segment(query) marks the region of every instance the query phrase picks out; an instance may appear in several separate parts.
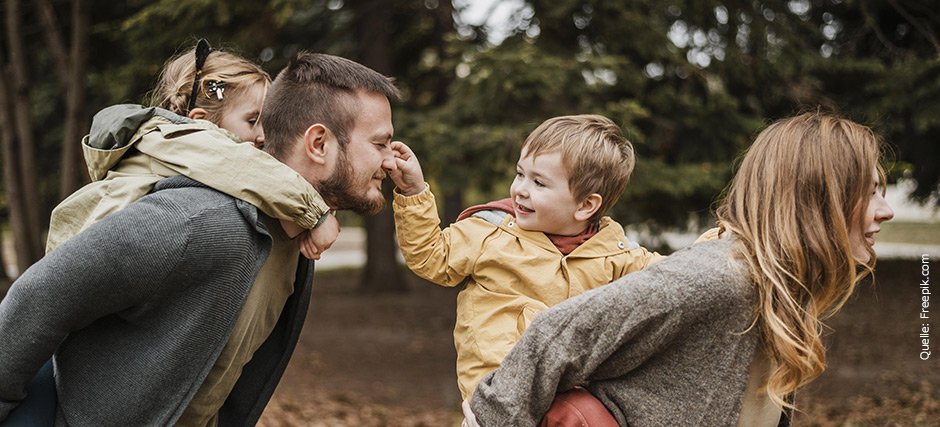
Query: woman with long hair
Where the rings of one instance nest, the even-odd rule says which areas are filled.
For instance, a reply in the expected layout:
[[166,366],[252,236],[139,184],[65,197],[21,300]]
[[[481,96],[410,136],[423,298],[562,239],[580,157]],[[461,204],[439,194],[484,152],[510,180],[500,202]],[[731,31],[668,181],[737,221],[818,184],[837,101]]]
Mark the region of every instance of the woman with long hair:
[[874,266],[873,236],[894,213],[885,200],[881,142],[868,127],[817,111],[777,121],[762,131],[750,147],[716,212],[720,225],[716,238],[677,252],[659,264],[562,303],[537,317],[499,369],[483,379],[465,410],[468,424],[525,426],[539,423],[558,393],[581,387],[599,400],[619,425],[710,425],[769,426],[788,424],[793,392],[821,374],[827,365],[821,338],[823,321],[840,309],[857,284]]

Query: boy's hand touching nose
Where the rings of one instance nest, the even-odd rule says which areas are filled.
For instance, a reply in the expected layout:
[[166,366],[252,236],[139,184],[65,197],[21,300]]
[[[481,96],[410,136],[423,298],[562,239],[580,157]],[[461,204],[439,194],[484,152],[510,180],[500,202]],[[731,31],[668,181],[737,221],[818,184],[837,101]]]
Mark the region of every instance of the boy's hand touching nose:
[[395,169],[389,170],[388,174],[403,195],[411,196],[421,193],[425,188],[425,184],[422,171],[418,160],[412,150],[406,145],[399,141],[393,141],[390,146],[394,155]]

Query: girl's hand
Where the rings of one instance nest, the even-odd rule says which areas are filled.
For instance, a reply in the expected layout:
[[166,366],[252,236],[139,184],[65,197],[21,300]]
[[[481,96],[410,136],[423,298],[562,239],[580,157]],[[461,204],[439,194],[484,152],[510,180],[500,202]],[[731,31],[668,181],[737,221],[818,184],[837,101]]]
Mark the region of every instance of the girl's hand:
[[394,154],[395,168],[388,171],[390,177],[396,185],[401,193],[407,196],[411,196],[421,193],[425,188],[425,184],[422,171],[418,160],[412,150],[406,145],[399,141],[392,141],[390,147]]
[[337,238],[341,230],[338,222],[332,214],[327,213],[328,217],[320,225],[313,229],[306,231],[301,235],[300,248],[301,253],[308,259],[319,260],[323,252],[330,248]]

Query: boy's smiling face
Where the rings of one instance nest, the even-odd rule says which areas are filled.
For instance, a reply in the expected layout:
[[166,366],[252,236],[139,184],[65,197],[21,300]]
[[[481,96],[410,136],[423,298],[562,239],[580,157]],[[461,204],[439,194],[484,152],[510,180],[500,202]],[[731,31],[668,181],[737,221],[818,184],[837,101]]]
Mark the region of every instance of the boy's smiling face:
[[515,218],[520,228],[530,231],[538,231],[550,234],[567,235],[577,235],[587,227],[587,221],[576,219],[576,213],[582,204],[575,200],[570,190],[568,173],[562,161],[562,152],[552,152],[529,156],[524,149],[517,165],[516,176],[510,189]]

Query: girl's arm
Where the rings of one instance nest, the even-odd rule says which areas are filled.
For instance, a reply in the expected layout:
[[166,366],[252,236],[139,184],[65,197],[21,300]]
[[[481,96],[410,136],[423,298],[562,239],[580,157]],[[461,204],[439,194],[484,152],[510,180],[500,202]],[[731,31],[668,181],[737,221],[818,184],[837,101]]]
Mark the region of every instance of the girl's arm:
[[157,126],[157,131],[145,135],[136,145],[137,150],[155,159],[154,167],[163,171],[166,175],[175,174],[185,175],[210,187],[256,206],[269,216],[294,222],[304,228],[311,229],[329,212],[329,208],[315,189],[298,173],[283,163],[249,143],[237,143],[218,130],[200,128],[198,124],[166,124]]

